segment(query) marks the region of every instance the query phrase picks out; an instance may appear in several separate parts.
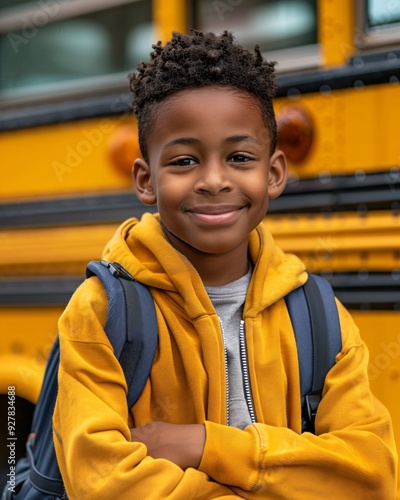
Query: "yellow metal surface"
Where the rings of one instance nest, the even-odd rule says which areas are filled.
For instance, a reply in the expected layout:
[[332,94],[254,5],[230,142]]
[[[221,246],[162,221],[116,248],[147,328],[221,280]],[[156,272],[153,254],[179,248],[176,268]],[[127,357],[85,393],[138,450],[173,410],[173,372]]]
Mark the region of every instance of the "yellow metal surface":
[[[362,337],[368,346],[370,354],[369,373],[370,382],[372,391],[378,398],[388,409],[391,415],[394,428],[395,438],[397,446],[399,449],[400,437],[400,401],[398,395],[400,391],[400,311],[351,311],[352,316],[359,328]],[[399,475],[397,499],[400,499],[400,475]]]
[[309,154],[301,164],[293,165],[289,164],[292,175],[300,177],[318,176],[322,173],[326,175],[351,174],[358,172],[369,173],[379,171],[389,171],[400,164],[400,147],[397,135],[397,108],[393,103],[400,101],[400,83],[389,84],[339,90],[326,94],[317,93],[305,94],[296,99],[280,98],[275,100],[275,109],[279,117],[279,112],[286,106],[293,104],[303,107],[310,115],[314,125],[314,140]]
[[[372,212],[365,216],[350,213],[334,214],[328,217],[320,215],[267,216],[265,220],[277,243],[285,251],[295,253],[303,259],[310,271],[349,271],[367,268],[377,271],[389,271],[400,267],[400,217],[390,212]],[[104,224],[100,225],[55,227],[31,229],[0,230],[0,276],[20,275],[83,274],[87,261],[100,258],[105,246],[117,228],[119,224]]]
[[31,402],[31,403],[36,404],[40,391],[45,367],[45,363],[32,367],[31,364],[32,358],[21,355],[15,355],[5,354],[0,356],[1,363],[0,368],[0,394],[7,394],[7,387],[14,386],[16,391],[16,395]]
[[106,243],[112,236],[119,224],[103,224],[105,225],[56,227],[35,229],[17,229],[0,232],[0,276],[21,275],[45,275],[74,274],[83,275],[87,264],[91,260],[100,258]]
[[355,2],[347,0],[319,0],[317,5],[318,15],[318,38],[322,48],[322,53],[323,65],[328,67],[345,63],[350,56],[354,53],[354,16]]
[[156,38],[161,40],[164,43],[171,38],[172,31],[185,32],[187,31],[187,0],[170,0],[167,2],[164,0],[152,0],[153,17],[156,29]]
[[18,307],[0,307],[0,393],[6,394],[8,385],[15,385],[17,394],[35,404],[39,393],[47,357],[57,332],[58,319],[62,312],[63,308],[57,307],[40,308]]
[[132,117],[121,115],[116,117],[85,120],[0,133],[1,180],[0,185],[0,200],[4,202],[10,199],[29,198],[63,195],[71,193],[85,193],[128,189],[133,185],[130,176],[125,175],[115,167],[109,155],[109,140],[118,127],[127,123],[132,122],[132,134],[136,134]]
[[357,271],[365,268],[376,271],[384,271],[389,272],[400,267],[400,217],[391,212],[371,212],[364,216],[352,213],[341,213],[328,216],[316,215],[267,216],[265,220],[277,243],[285,251],[297,254],[305,263],[308,269],[313,272],[346,271]]

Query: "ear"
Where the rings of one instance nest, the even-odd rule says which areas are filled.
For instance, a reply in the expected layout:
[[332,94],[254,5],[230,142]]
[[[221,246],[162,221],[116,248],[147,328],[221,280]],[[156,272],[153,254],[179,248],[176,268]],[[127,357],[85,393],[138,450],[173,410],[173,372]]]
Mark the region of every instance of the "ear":
[[288,170],[286,158],[284,154],[281,150],[277,150],[270,158],[270,165],[269,180],[268,195],[270,199],[277,198],[283,191],[286,185],[288,174]]
[[156,194],[154,190],[150,167],[143,159],[139,158],[135,160],[132,170],[132,175],[135,188],[137,196],[140,201],[146,205],[154,205],[157,201]]

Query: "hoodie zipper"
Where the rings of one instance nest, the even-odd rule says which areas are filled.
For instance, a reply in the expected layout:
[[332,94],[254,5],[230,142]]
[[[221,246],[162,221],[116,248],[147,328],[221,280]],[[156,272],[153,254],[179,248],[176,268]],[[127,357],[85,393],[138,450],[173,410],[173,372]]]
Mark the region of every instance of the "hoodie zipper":
[[230,395],[229,386],[228,361],[228,355],[226,339],[224,328],[221,319],[219,318],[221,328],[223,343],[224,354],[225,372],[226,395],[226,425],[229,426],[230,424],[230,407],[229,403],[230,399],[229,398]]
[[[252,424],[256,422],[254,407],[251,394],[250,384],[250,380],[248,371],[247,352],[245,338],[245,323],[242,319],[240,323],[239,336],[240,354],[242,367],[242,371],[244,386],[245,398]],[[226,338],[223,325],[220,319],[224,351],[224,352],[226,383],[226,425],[230,426],[230,411],[229,398],[230,394],[229,389],[228,357]]]
[[256,422],[254,407],[251,394],[250,384],[250,380],[248,371],[247,352],[245,338],[245,324],[244,320],[241,320],[239,333],[240,351],[241,360],[244,385],[245,396],[251,420],[252,424]]

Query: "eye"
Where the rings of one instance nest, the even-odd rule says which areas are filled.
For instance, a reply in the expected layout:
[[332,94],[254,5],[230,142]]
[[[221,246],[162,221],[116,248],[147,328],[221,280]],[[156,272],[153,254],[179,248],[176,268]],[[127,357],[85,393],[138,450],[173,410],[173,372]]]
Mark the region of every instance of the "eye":
[[246,163],[253,160],[253,158],[245,154],[236,153],[236,154],[231,155],[228,159],[229,162],[240,163]]
[[170,165],[177,166],[188,167],[193,165],[197,163],[196,160],[190,157],[181,157],[174,159],[168,164]]

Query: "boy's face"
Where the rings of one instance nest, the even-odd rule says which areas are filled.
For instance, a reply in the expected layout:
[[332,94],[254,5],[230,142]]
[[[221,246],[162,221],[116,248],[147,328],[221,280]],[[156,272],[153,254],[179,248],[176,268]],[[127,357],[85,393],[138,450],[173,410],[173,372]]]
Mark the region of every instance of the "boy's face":
[[269,199],[280,195],[285,186],[287,174],[286,160],[280,150],[270,157],[269,150],[269,132],[263,120],[261,106],[255,98],[245,92],[225,87],[210,86],[181,91],[166,99],[159,110],[156,121],[147,139],[150,166],[141,159],[135,161],[133,174],[139,200],[149,205],[157,203],[161,219],[171,244],[187,257],[193,253],[209,254],[226,253],[240,249],[247,253],[248,238],[250,233],[262,220],[266,213]]

